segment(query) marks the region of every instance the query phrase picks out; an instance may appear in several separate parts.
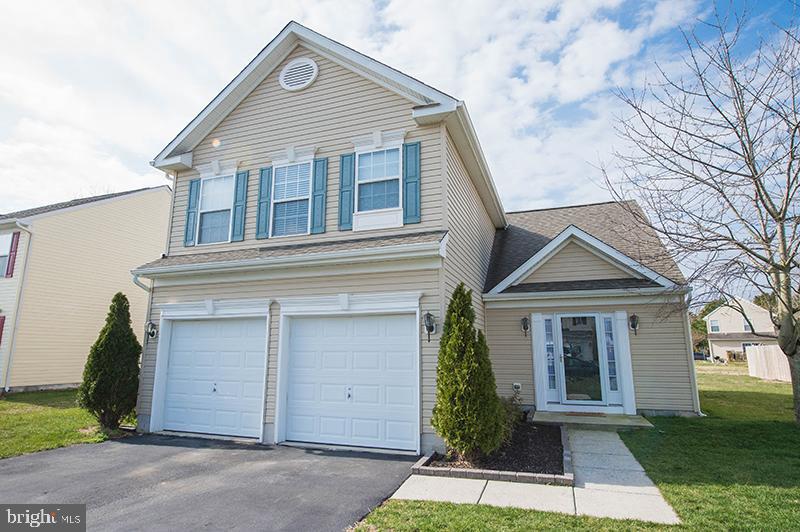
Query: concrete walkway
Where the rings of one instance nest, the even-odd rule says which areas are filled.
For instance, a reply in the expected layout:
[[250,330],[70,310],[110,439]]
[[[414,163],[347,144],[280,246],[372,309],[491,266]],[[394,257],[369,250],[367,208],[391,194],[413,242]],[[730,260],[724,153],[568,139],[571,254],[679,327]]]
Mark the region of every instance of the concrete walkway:
[[571,450],[575,477],[575,487],[569,487],[484,480],[411,475],[393,495],[392,499],[405,499],[480,504],[620,519],[634,519],[665,524],[680,524],[679,518],[646,474],[641,466],[616,433],[610,431],[569,429],[568,438]]

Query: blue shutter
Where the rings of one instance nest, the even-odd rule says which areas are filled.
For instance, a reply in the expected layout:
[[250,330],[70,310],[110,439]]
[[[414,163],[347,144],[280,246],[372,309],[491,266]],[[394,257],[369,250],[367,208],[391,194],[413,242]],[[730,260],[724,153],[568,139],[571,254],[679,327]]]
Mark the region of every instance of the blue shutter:
[[325,233],[326,194],[327,186],[327,158],[314,159],[313,178],[311,201],[311,234]]
[[194,179],[189,182],[189,188],[186,215],[185,231],[184,236],[184,246],[194,246],[196,239],[197,219],[201,179]]
[[408,143],[403,145],[403,208],[404,224],[420,223],[421,219],[420,176],[420,142]]
[[245,171],[235,174],[234,200],[232,214],[233,219],[231,241],[242,241],[244,237],[245,218],[247,194],[249,171]]
[[352,230],[352,224],[354,205],[355,153],[340,156],[340,181],[339,204],[339,230]]
[[256,236],[257,239],[269,238],[270,205],[272,178],[272,167],[268,167],[260,169],[259,191],[257,209]]

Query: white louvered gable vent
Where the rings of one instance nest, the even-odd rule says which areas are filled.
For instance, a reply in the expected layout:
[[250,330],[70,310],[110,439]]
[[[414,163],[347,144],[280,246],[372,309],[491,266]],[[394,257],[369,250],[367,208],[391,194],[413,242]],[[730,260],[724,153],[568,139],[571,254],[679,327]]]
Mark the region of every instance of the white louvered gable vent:
[[279,75],[279,83],[285,90],[292,91],[299,91],[309,86],[316,79],[318,72],[318,66],[311,58],[299,58],[291,61],[283,68]]

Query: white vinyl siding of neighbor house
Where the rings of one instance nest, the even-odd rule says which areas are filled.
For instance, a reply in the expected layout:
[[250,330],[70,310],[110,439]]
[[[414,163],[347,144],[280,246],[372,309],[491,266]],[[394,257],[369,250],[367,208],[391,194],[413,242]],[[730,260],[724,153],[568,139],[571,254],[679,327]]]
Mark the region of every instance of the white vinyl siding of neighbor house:
[[[196,170],[180,172],[175,180],[176,194],[171,224],[169,254],[174,255],[350,238],[359,238],[437,229],[443,226],[440,125],[419,127],[412,118],[412,102],[303,47],[299,46],[192,151],[194,168],[204,167],[217,160],[223,163],[237,164],[238,171],[249,171],[249,176],[243,241],[191,247],[184,247],[184,232],[189,182],[200,176]],[[421,223],[393,229],[358,232],[338,230],[340,155],[356,152],[351,139],[378,131],[391,131],[402,130],[406,132],[405,142],[421,142]],[[317,147],[315,158],[327,158],[328,165],[325,233],[256,240],[256,219],[260,168],[274,165],[268,155],[289,147]],[[311,57],[319,67],[318,77],[308,88],[297,92],[287,92],[278,84],[278,74],[286,63],[298,57]]]
[[473,290],[473,306],[476,316],[476,327],[484,330],[484,307],[482,299],[483,286],[487,275],[495,232],[495,228],[473,184],[450,136],[443,126],[447,179],[447,199],[446,203],[448,234],[447,251],[442,272],[444,287],[442,316],[446,310],[450,296],[458,284],[463,281],[468,288]]
[[608,261],[587,250],[574,242],[569,242],[565,246],[522,281],[524,283],[582,280],[593,280],[631,278],[631,274],[617,267]]
[[543,308],[531,303],[530,307],[509,309],[487,308],[487,335],[498,391],[503,396],[511,396],[514,382],[522,384],[522,402],[529,405],[534,403],[534,388],[531,331],[526,338],[520,326],[520,319],[535,312],[551,314],[560,313],[601,312],[610,313],[619,310],[638,315],[640,319],[638,333],[629,335],[632,359],[634,384],[637,409],[671,412],[677,411],[688,412],[695,411],[688,347],[689,336],[685,311],[677,307],[669,307],[664,304],[606,305],[556,308],[549,307]]
[[5,277],[5,269],[0,274],[0,315],[5,316],[4,326],[0,340],[0,384],[2,384],[13,337],[16,320],[16,313],[20,284],[23,278],[27,256],[28,243],[30,236],[27,232],[16,229],[0,230],[0,234],[12,234],[16,231],[20,231],[13,277]]
[[[170,199],[169,188],[163,187],[147,191],[49,214],[33,220],[30,225],[34,233],[29,252],[20,308],[10,381],[10,387],[41,385],[73,384],[80,382],[87,354],[103,325],[113,295],[120,290],[129,298],[133,329],[141,341],[149,294],[132,283],[130,270],[157,257],[163,252]],[[20,273],[25,265],[18,262],[17,268]]]
[[[726,333],[745,333],[745,323],[741,313],[735,309],[727,307],[720,307],[706,317],[708,324],[709,333],[711,330],[711,321],[717,321],[719,325],[719,330],[713,332]],[[769,315],[769,311],[754,304],[744,301],[742,304],[744,309],[753,325],[755,332],[774,332],[774,326]]]
[[[207,299],[239,299],[256,298],[273,299],[289,297],[318,296],[345,293],[351,294],[397,292],[423,292],[419,312],[439,313],[439,276],[438,269],[415,270],[411,268],[407,271],[355,274],[335,276],[304,277],[258,281],[158,287],[154,288],[150,319],[158,324],[162,305],[169,303],[200,301]],[[435,385],[439,334],[438,330],[428,343],[427,338],[421,331],[421,388],[422,428],[423,433],[431,433],[430,419],[435,397]],[[277,357],[279,341],[280,307],[278,303],[272,303],[270,314],[268,349],[266,407],[264,423],[274,423],[275,414]],[[146,342],[143,356],[141,373],[138,412],[147,414],[151,412],[157,339]]]

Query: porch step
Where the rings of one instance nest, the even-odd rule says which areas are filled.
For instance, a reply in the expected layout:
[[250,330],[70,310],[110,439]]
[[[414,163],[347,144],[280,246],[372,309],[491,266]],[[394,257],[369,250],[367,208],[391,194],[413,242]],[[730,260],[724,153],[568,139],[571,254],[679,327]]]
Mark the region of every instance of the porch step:
[[639,415],[605,414],[595,414],[560,412],[551,412],[535,411],[533,418],[533,422],[538,423],[574,426],[586,429],[613,430],[629,428],[651,428],[654,426],[643,417]]

